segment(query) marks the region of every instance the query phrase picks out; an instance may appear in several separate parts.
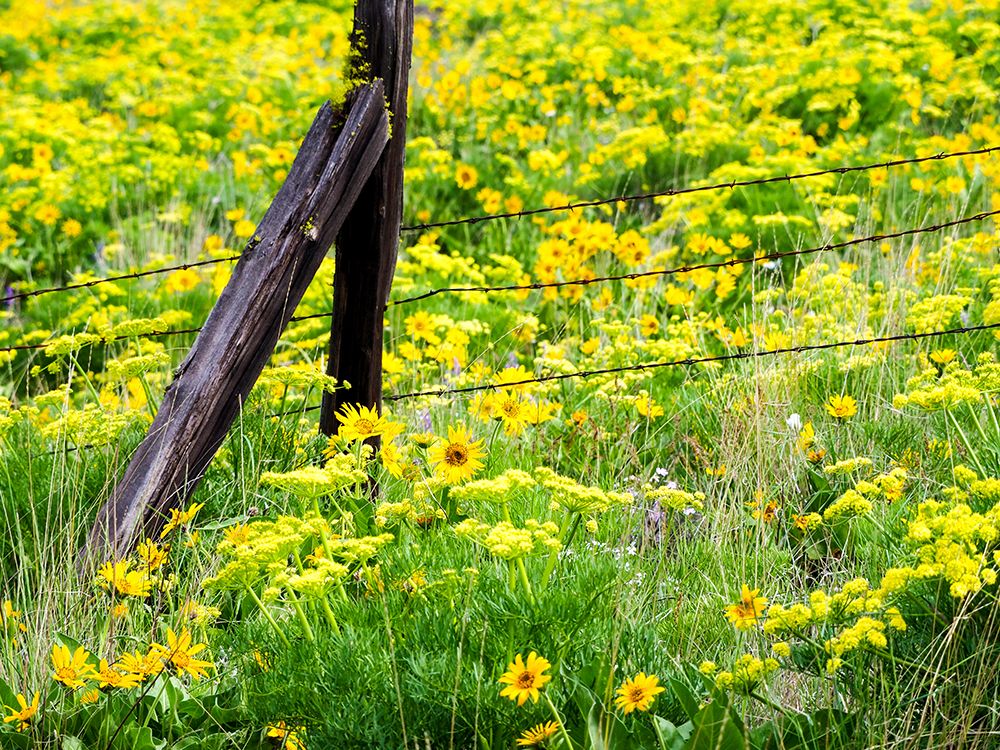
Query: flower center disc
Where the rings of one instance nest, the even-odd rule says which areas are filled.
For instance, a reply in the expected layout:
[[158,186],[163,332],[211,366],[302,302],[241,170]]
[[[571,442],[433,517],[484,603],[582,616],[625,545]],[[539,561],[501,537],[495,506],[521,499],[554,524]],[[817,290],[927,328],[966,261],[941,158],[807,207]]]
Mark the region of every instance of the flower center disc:
[[445,452],[445,457],[448,464],[455,466],[464,465],[468,460],[468,452],[464,446],[452,443],[448,446]]

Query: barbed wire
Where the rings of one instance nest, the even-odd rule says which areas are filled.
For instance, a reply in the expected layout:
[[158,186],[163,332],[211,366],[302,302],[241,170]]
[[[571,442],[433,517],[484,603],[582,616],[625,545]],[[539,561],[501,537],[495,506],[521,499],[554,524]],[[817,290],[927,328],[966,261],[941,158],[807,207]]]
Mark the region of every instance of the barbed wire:
[[[431,290],[411,297],[389,301],[387,307],[411,303],[445,293],[484,293],[535,290],[573,286],[582,286],[605,282],[689,273],[698,270],[727,267],[758,262],[763,262],[836,250],[867,243],[883,241],[921,234],[935,232],[965,224],[982,221],[1000,214],[1000,210],[994,210],[942,223],[870,236],[803,249],[778,252],[744,258],[738,258],[650,271],[556,282],[537,282],[528,284],[487,287],[445,287]],[[0,347],[0,353],[30,350],[44,350],[56,342],[44,342]],[[175,330],[154,331],[138,335],[148,337],[167,337],[201,332],[202,327]],[[332,311],[292,317],[289,322],[294,322],[333,317]],[[133,338],[137,335],[122,335],[105,341],[105,343]],[[78,334],[63,334],[67,336],[86,334],[82,332]]]
[[664,190],[618,196],[510,212],[487,214],[457,219],[402,226],[400,232],[414,232],[437,228],[479,223],[503,219],[520,218],[546,213],[572,211],[578,209],[608,205],[620,202],[629,202],[701,192],[786,182],[833,174],[839,175],[927,162],[969,156],[989,154],[1000,150],[1000,145],[971,150],[939,153],[930,156],[898,159],[870,164],[839,167],[800,173],[682,188],[669,188]]
[[[791,346],[767,350],[750,351],[702,357],[690,357],[682,359],[647,363],[548,375],[508,382],[413,392],[383,396],[383,400],[392,402],[424,397],[437,397],[487,391],[495,391],[527,385],[613,374],[720,362],[751,359],[848,347],[854,347],[963,334],[1000,329],[1000,322],[917,333],[901,334],[890,336],[862,338],[821,344]],[[266,415],[266,419],[277,419],[285,416],[300,415],[320,410],[321,404]]]
[[[963,334],[981,331],[1000,329],[1000,323],[991,323],[936,331],[867,338],[821,344],[792,346],[768,350],[751,351],[704,357],[691,357],[683,359],[648,363],[617,367],[556,374],[498,384],[490,384],[414,392],[385,396],[382,400],[397,401],[421,397],[454,395],[491,390],[495,391],[519,386],[618,373],[642,371],[662,368],[757,358],[846,347],[850,347]],[[307,411],[321,407],[309,407]]]
[[573,286],[581,286],[612,281],[627,280],[687,273],[698,270],[727,267],[758,262],[762,262],[835,250],[871,242],[877,242],[925,233],[930,233],[969,223],[981,221],[1000,214],[999,209],[947,222],[890,233],[873,235],[841,242],[797,250],[776,252],[763,255],[683,266],[675,268],[554,282],[535,282],[521,285],[446,287],[438,288],[410,297],[389,301],[387,307],[411,303],[446,293],[466,293],[477,292],[484,293],[535,290]]
[[4,303],[50,294],[91,287],[112,282],[135,279],[176,271],[211,265],[238,260],[241,256],[235,255],[222,258],[188,262],[181,264],[111,277],[100,278],[57,287],[51,287],[30,291],[13,293],[0,299],[0,303]]
[[[1000,145],[973,150],[942,152],[930,156],[899,159],[863,165],[844,166],[808,172],[682,188],[671,188],[660,191],[625,195],[548,207],[542,207],[512,212],[489,214],[401,227],[400,233],[467,224],[476,224],[500,219],[519,218],[545,213],[569,211],[583,208],[708,191],[786,182],[832,174],[844,174],[962,157],[989,154],[1000,150]],[[235,255],[222,258],[191,262],[139,272],[89,280],[84,282],[9,294],[0,298],[1,304],[48,294],[87,288],[107,283],[136,279],[182,270],[238,260],[240,256]]]

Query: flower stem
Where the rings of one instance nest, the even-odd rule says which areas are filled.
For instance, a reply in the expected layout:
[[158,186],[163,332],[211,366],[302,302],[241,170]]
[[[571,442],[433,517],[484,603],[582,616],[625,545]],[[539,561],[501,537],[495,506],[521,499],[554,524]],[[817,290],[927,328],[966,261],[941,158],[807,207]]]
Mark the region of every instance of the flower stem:
[[340,634],[340,629],[333,612],[325,595],[320,600],[321,606],[321,610],[327,622],[335,634]]
[[303,606],[300,600],[295,593],[292,587],[286,585],[285,589],[290,601],[292,604],[302,628],[307,641],[314,642],[315,638],[310,624],[307,617]]
[[517,568],[523,585],[524,585],[528,598],[532,605],[536,604],[532,588],[527,573],[526,567],[523,558],[518,557],[516,561]]
[[560,541],[562,541],[562,545],[559,550],[553,550],[549,557],[547,564],[542,577],[541,584],[542,590],[546,587],[551,576],[558,562],[558,558],[559,552],[568,547],[572,540],[580,523],[582,516],[580,513],[575,513],[573,517],[572,523],[567,534],[562,532],[560,534]]
[[279,637],[282,643],[290,649],[291,645],[287,637],[269,612],[265,604],[257,595],[251,586],[247,586],[246,590],[257,605],[263,615]]
[[950,409],[945,409],[945,413],[950,419],[955,429],[956,429],[963,444],[969,453],[978,470],[981,477],[986,475],[986,473],[981,465],[976,451],[974,447],[970,442],[968,438],[957,419]]
[[572,742],[566,730],[558,711],[552,702],[547,692],[543,691],[543,695],[547,704],[552,712],[564,740],[567,748],[571,750],[573,746]]
[[655,714],[650,714],[650,720],[660,748],[662,750],[666,750],[666,745],[659,726],[656,720],[657,718]]

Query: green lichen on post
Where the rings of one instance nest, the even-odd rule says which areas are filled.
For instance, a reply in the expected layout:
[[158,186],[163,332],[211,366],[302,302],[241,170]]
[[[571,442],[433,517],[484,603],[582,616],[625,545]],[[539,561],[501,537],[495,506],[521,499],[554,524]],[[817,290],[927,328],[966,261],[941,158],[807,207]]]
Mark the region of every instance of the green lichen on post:
[[358,87],[372,82],[371,64],[366,55],[367,51],[367,42],[362,31],[355,26],[350,35],[350,48],[346,58],[343,78],[347,91],[353,90]]

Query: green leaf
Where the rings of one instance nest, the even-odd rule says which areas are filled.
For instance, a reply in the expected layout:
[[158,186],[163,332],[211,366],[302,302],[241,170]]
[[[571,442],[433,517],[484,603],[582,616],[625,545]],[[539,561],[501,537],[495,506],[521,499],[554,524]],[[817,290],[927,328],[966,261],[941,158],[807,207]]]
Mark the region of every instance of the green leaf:
[[588,747],[592,750],[606,750],[601,723],[601,717],[603,713],[599,704],[595,701],[590,710],[587,716],[587,732],[589,743]]
[[663,746],[668,750],[682,750],[686,741],[690,738],[693,725],[690,721],[679,727],[661,717],[654,715],[652,718],[655,729]]
[[716,700],[704,707],[692,720],[692,733],[683,750],[739,750],[751,747],[741,720],[733,711],[727,700]]
[[16,699],[16,694],[12,688],[0,677],[0,707],[5,707],[18,708],[19,705]]
[[123,748],[130,750],[164,750],[166,747],[166,740],[155,741],[150,727],[140,727],[132,725],[128,727],[123,731],[122,736],[125,742],[116,744]]
[[681,705],[688,718],[694,721],[700,712],[699,703],[689,687],[684,683],[676,679],[670,679],[669,684],[672,691]]

